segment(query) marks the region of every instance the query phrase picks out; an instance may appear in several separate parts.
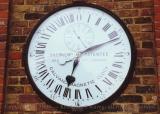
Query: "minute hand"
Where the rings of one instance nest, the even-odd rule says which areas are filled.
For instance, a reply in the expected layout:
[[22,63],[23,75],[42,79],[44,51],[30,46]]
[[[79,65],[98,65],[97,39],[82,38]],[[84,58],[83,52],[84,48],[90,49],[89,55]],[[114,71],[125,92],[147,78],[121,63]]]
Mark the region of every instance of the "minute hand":
[[79,53],[82,54],[86,52],[91,51],[104,45],[110,43],[117,41],[119,38],[114,38],[116,39],[113,39],[109,41],[98,44],[95,45],[88,48],[81,52]]

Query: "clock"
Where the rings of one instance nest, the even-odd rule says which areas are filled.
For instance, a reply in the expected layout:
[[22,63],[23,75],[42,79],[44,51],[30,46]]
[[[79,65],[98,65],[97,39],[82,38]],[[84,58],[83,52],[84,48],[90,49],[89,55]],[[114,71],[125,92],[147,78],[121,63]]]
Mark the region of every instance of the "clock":
[[114,14],[110,11],[106,9],[99,6],[85,3],[78,3],[74,4],[68,5],[59,8],[48,14],[38,23],[31,33],[28,39],[25,50],[25,67],[29,78],[33,86],[36,90],[40,96],[42,96],[50,102],[50,103],[63,105],[69,107],[86,107],[98,104],[104,101],[106,102],[118,93],[127,83],[129,79],[130,81],[134,70],[134,64],[136,60],[136,54],[133,39],[129,31],[123,22]]

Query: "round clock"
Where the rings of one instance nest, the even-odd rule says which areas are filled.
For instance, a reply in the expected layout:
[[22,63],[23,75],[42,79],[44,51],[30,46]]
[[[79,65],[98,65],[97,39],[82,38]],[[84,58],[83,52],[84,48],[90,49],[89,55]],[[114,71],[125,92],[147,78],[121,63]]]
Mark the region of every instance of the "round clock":
[[36,89],[40,94],[52,103],[57,103],[65,106],[72,107],[85,107],[97,104],[110,99],[112,97],[122,88],[131,77],[134,69],[135,53],[134,45],[133,40],[129,31],[123,22],[115,15],[111,12],[101,7],[96,5],[86,4],[72,4],[60,8],[46,15],[44,19],[42,19],[31,33],[29,39],[27,43],[25,59],[25,64],[29,78]]

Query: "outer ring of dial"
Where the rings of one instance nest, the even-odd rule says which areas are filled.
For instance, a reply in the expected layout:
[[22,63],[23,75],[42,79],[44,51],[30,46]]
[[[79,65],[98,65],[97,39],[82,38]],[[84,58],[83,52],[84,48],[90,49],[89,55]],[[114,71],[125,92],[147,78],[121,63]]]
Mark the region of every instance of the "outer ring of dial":
[[[133,39],[133,38],[130,32],[126,26],[120,18],[116,15],[110,11],[100,6],[86,3],[81,2],[83,3],[75,3],[63,6],[56,9],[52,11],[43,17],[33,29],[30,34],[23,52],[23,59],[26,73],[31,84],[33,88],[40,97],[42,99],[46,102],[52,105],[62,105],[64,104],[59,104],[50,99],[43,93],[39,90],[37,86],[34,82],[31,75],[29,68],[28,58],[28,54],[29,48],[32,38],[34,34],[38,28],[48,17],[61,10],[71,7],[83,6],[90,7],[101,10],[106,13],[113,17],[121,26],[124,30],[127,36],[130,43],[131,51],[131,60],[130,67],[128,71],[127,75],[123,83],[117,90],[114,94],[113,94],[107,99],[95,105],[102,104],[102,102],[107,104],[113,102],[122,92],[126,87],[129,82],[132,78],[135,67],[136,57],[136,52],[135,45]],[[73,107],[68,107],[71,108]],[[87,107],[89,107],[88,105]]]

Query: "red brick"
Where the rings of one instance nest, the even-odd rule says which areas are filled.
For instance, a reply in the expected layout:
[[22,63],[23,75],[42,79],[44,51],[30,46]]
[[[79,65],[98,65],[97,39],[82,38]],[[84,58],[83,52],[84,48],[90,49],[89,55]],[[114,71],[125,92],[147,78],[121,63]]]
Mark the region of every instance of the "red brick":
[[22,27],[12,27],[11,30],[12,28],[11,34],[14,35],[22,35],[22,31],[23,31]]
[[22,57],[22,52],[9,52],[9,59],[11,60],[15,60],[23,58]]
[[4,101],[3,100],[3,94],[0,94],[0,102]]
[[157,6],[158,5],[160,5],[160,1],[158,0],[154,0],[154,4]]
[[0,59],[0,67],[5,67],[5,59]]
[[160,31],[156,30],[155,33],[155,35],[156,39],[160,39]]
[[141,2],[137,1],[139,2],[134,2],[133,5],[134,8],[144,8],[153,7],[153,1],[151,0],[149,1],[139,1]]
[[[2,77],[1,75],[0,80],[0,85],[3,86],[4,82],[4,76]],[[0,89],[0,93],[4,92],[3,91],[3,89]]]
[[143,16],[152,16],[154,13],[153,9],[142,9],[140,15]]
[[16,5],[23,5],[24,4],[24,0],[12,0],[12,3]]
[[24,93],[24,87],[20,86],[8,86],[7,89],[8,93],[14,94],[23,93]]
[[8,11],[0,11],[0,18],[8,18]]
[[4,74],[4,68],[0,68],[0,76],[3,76]]
[[157,39],[156,42],[156,47],[159,48],[160,48],[160,39]]
[[9,3],[9,0],[0,0],[0,3]]
[[138,49],[137,52],[137,56],[140,57],[152,57],[153,55],[153,50],[151,49]]
[[157,64],[160,65],[160,57],[157,57]]
[[18,78],[15,78],[9,77],[7,81],[8,84],[11,85],[17,85],[19,81]]
[[157,56],[160,56],[160,48],[157,48]]
[[119,11],[118,12],[120,17],[134,17],[138,16],[139,12],[138,10],[121,10]]
[[8,10],[8,4],[0,4],[0,11],[4,11]]
[[0,50],[5,50],[6,48],[6,43],[4,42],[1,43],[0,41]]
[[160,23],[155,23],[155,28],[156,30],[160,30]]
[[156,23],[159,22],[160,22],[160,15],[155,15],[154,20]]
[[6,42],[7,37],[6,34],[1,35],[0,33],[0,42]]
[[5,58],[5,54],[6,54],[5,50],[0,50],[0,58]]
[[0,26],[7,26],[7,22],[8,24],[7,20],[8,19],[0,19]]
[[0,34],[6,34],[7,32],[7,27],[0,27]]
[[160,7],[159,6],[155,6],[154,9],[157,15],[160,13]]
[[20,95],[19,97],[19,101],[22,103],[39,103],[43,101],[36,95]]
[[12,24],[12,26],[17,27],[27,27],[28,26],[28,22],[26,21],[13,21]]

